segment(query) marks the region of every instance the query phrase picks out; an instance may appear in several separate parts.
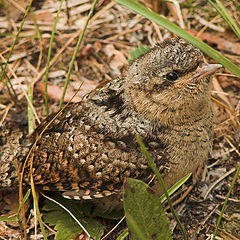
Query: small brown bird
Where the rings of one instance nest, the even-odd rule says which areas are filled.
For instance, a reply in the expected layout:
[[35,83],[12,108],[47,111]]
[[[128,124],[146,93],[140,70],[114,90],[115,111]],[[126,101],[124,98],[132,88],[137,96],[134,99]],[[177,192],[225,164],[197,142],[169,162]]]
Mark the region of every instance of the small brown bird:
[[[211,147],[213,114],[211,107],[210,91],[211,87],[211,76],[221,66],[217,64],[204,64],[202,53],[190,44],[181,39],[174,38],[165,41],[138,58],[131,63],[123,77],[115,79],[90,93],[81,102],[68,105],[45,130],[42,134],[41,132],[55,115],[51,115],[37,128],[33,137],[33,142],[41,134],[36,146],[29,159],[33,156],[33,176],[35,185],[47,190],[63,191],[65,197],[77,199],[94,199],[119,193],[125,178],[136,178],[147,182],[154,176],[136,141],[136,134],[140,135],[147,148],[164,178],[166,184],[168,188],[187,174],[195,171],[197,167],[207,159]],[[0,171],[0,188],[16,185],[16,174],[13,166],[5,156],[9,154],[1,154],[0,163],[2,167]],[[30,179],[29,160],[25,168],[24,182],[29,183]],[[23,165],[24,157],[18,157],[19,165]],[[158,189],[157,181],[153,181],[154,188]],[[5,145],[0,150],[7,149]],[[24,155],[19,151],[18,156]]]

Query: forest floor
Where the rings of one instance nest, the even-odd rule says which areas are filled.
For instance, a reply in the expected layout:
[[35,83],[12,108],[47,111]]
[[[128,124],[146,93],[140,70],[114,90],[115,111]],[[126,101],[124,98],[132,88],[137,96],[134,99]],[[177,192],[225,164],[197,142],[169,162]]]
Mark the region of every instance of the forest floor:
[[[215,228],[218,217],[237,168],[240,163],[239,143],[240,133],[239,123],[240,93],[240,79],[223,67],[213,78],[213,86],[212,97],[215,116],[213,150],[209,159],[198,173],[197,180],[190,180],[172,197],[176,211],[186,230],[189,239],[209,239]],[[66,104],[82,84],[81,88],[72,101],[80,101],[83,95],[92,90],[97,86],[118,76],[123,72],[130,56],[130,52],[139,45],[152,46],[174,35],[165,29],[113,1],[99,0],[74,63],[65,100]],[[32,11],[25,21],[7,68],[7,75],[16,95],[12,91],[7,89],[5,83],[0,81],[0,124],[11,120],[24,122],[27,128],[27,102],[25,94],[30,86],[33,90],[33,104],[36,114],[41,121],[46,115],[44,101],[44,82],[49,42],[59,2],[55,0],[33,1]],[[163,15],[171,21],[184,28],[190,33],[213,47],[240,67],[240,41],[229,28],[225,21],[216,12],[207,1],[201,0],[194,1],[193,5],[183,2],[179,11],[170,3],[159,5],[157,1],[142,1],[145,5]],[[50,113],[57,111],[69,65],[80,33],[92,4],[90,0],[65,0],[60,14],[53,45],[48,87],[48,94]],[[7,1],[5,8],[0,3],[0,55],[2,64],[6,61],[27,5],[27,1],[23,0]],[[240,178],[238,177],[232,192],[218,232],[218,239],[240,239]],[[0,209],[4,216],[9,216],[17,211],[17,195],[0,193]],[[16,223],[0,222],[0,239],[21,239],[20,231]],[[240,22],[240,4],[234,6],[233,1],[224,1],[225,6],[238,23]],[[168,209],[174,239],[183,239],[172,217]],[[115,239],[122,230],[118,228],[108,239]],[[29,221],[28,229],[33,235],[34,223]],[[38,24],[41,35],[39,35],[34,21]],[[205,55],[206,62],[215,62]],[[115,222],[109,220],[105,222],[114,226]],[[35,122],[37,127],[38,123],[35,115]]]

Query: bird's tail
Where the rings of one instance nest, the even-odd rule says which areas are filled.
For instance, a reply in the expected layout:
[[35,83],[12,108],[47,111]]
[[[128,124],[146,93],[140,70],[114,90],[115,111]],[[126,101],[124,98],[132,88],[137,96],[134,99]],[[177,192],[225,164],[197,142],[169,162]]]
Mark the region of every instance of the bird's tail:
[[0,129],[0,191],[9,189],[18,188],[18,167],[19,163],[24,157],[29,148],[30,142],[27,136],[25,127],[20,128],[16,126],[1,126]]

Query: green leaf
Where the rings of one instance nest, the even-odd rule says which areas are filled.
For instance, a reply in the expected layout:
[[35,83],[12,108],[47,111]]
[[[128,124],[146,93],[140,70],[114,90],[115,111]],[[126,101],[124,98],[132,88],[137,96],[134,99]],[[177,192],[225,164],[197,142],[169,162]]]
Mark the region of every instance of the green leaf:
[[[83,232],[82,228],[77,223],[70,215],[67,211],[57,204],[49,200],[46,200],[43,209],[48,212],[44,216],[44,221],[50,225],[55,226],[54,228],[57,232],[55,238],[57,240],[67,240],[72,239],[79,233]],[[69,210],[74,216],[86,229],[92,238],[96,239],[100,239],[104,232],[104,226],[95,219],[86,216],[86,213],[90,214],[91,209],[90,205],[84,202],[69,200],[59,197],[61,196],[56,196],[54,199]]]
[[164,240],[172,239],[171,234],[169,227],[169,221],[165,214],[165,213],[157,195],[154,194],[148,185],[141,181],[134,179],[128,179],[124,187],[123,199],[126,218],[127,224],[129,229],[129,233],[130,239],[166,239]]
[[134,60],[138,58],[140,56],[146,53],[147,51],[148,53],[149,47],[147,46],[140,45],[132,51],[130,53],[130,59],[128,61],[129,64]]
[[161,26],[182,38],[186,40],[195,46],[222,65],[231,71],[231,72],[240,77],[240,68],[225,57],[219,52],[212,48],[202,41],[196,38],[165,18],[147,8],[138,2],[134,0],[114,0],[118,3],[123,5],[145,17],[150,20],[153,21]]
[[92,214],[94,216],[102,217],[103,218],[116,220],[122,218],[124,216],[124,212],[123,209],[114,209],[109,212],[108,211],[106,212],[101,209],[100,210],[97,206],[97,208],[95,208]]

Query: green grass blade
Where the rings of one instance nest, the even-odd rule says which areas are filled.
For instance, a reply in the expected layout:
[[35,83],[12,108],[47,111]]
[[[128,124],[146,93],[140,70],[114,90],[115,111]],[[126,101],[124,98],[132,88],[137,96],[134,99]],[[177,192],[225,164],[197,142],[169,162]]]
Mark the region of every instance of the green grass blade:
[[[167,191],[169,195],[170,196],[179,189],[179,187],[183,185],[190,177],[192,174],[190,173],[188,174],[184,177],[181,179],[176,183]],[[159,199],[161,202],[162,203],[167,199],[164,193]]]
[[0,221],[19,221],[19,218],[20,212],[24,204],[27,200],[29,197],[31,190],[29,189],[26,193],[18,209],[17,216],[15,217],[0,217]]
[[116,240],[124,240],[128,235],[128,229],[125,229],[118,237]]
[[137,136],[137,141],[140,147],[142,152],[146,158],[148,162],[149,165],[153,171],[157,178],[161,187],[164,191],[166,197],[171,211],[173,215],[173,216],[177,223],[181,232],[182,232],[183,238],[185,240],[187,239],[186,233],[178,217],[177,216],[172,204],[172,203],[168,194],[167,189],[161,176],[157,168],[157,167],[143,143],[140,136],[138,134]]
[[6,70],[9,60],[13,52],[14,48],[16,44],[20,33],[24,24],[26,18],[30,10],[33,0],[30,0],[29,4],[24,15],[23,19],[19,28],[16,36],[10,50],[7,60],[5,63],[4,68],[3,66],[3,70],[0,76],[0,82],[1,82]]
[[36,193],[34,184],[32,175],[31,178],[31,187],[33,199],[33,203],[35,208],[37,217],[41,230],[43,237],[44,240],[47,240],[47,236],[44,226],[41,215],[38,204],[38,199]]
[[240,5],[238,1],[237,0],[235,1],[236,0],[231,0],[231,1],[236,8],[238,12],[239,10],[240,12]]
[[239,39],[240,37],[240,30],[234,20],[228,12],[227,10],[222,3],[218,0],[216,0],[217,6],[215,3],[214,4],[212,0],[208,0],[208,1],[216,10],[223,18],[225,21],[236,35]]
[[0,221],[17,221],[20,220],[16,217],[0,217]]
[[231,16],[228,12],[227,10],[222,3],[218,0],[216,0],[216,2],[221,10],[223,14],[222,16],[225,16],[224,20],[226,17],[227,21],[227,22],[232,30],[233,30],[237,37],[240,38],[240,30],[237,25],[233,18]]
[[[34,116],[33,111],[28,101],[28,108],[27,106],[28,116],[28,133],[31,134],[34,130]],[[28,95],[29,99],[31,102],[32,104],[32,96],[33,90],[31,86],[28,86]]]
[[1,0],[1,4],[2,4],[4,9],[7,13],[8,15],[9,13],[9,12],[5,2],[5,0]]
[[48,102],[47,90],[48,82],[49,67],[50,63],[52,48],[53,40],[55,35],[56,27],[58,21],[59,15],[61,11],[63,2],[65,0],[61,0],[59,7],[54,23],[50,40],[48,52],[46,67],[45,80],[45,102],[46,116],[48,116],[49,115]]
[[236,172],[232,182],[226,198],[223,205],[221,212],[219,216],[215,230],[213,234],[213,238],[212,236],[211,240],[214,240],[216,236],[218,229],[219,226],[223,215],[225,209],[229,198],[232,191],[235,183],[239,174],[240,170],[240,165],[239,165]]
[[42,38],[42,35],[39,25],[32,9],[30,9],[31,16],[33,20],[35,28],[36,28],[37,33],[37,37],[41,42]]
[[31,190],[32,189],[29,189],[24,196],[22,201],[20,205],[19,206],[17,214],[17,219],[19,219],[20,213],[22,208],[24,204],[27,200],[29,197]]
[[94,1],[88,15],[86,22],[80,35],[79,36],[77,44],[75,48],[73,56],[68,70],[67,77],[65,82],[63,91],[59,106],[61,108],[63,104],[65,95],[66,93],[67,87],[69,82],[70,76],[73,66],[74,62],[80,46],[84,35],[87,28],[89,22],[93,14],[96,4],[98,1],[99,0],[94,0]]
[[240,68],[233,63],[225,57],[223,55],[200,40],[194,37],[173,23],[149,9],[134,0],[115,0],[116,2],[121,4],[127,7],[135,12],[140,14],[150,20],[153,21],[158,24],[172,32],[191,43],[209,56],[214,59],[228,69],[233,73],[239,77],[240,77]]

